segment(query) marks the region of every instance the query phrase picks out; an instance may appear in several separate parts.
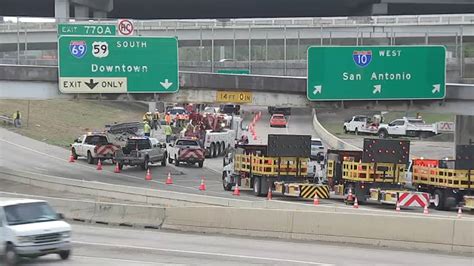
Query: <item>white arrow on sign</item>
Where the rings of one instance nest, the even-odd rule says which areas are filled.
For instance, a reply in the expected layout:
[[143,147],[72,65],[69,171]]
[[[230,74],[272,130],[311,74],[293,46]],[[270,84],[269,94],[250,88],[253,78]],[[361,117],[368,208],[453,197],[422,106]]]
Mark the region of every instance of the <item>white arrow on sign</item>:
[[320,85],[318,86],[314,86],[314,89],[313,94],[317,95],[316,94],[318,93],[321,94],[322,92],[322,86]]
[[164,82],[160,82],[160,83],[165,89],[169,89],[173,84],[171,81],[170,83],[168,79],[164,79],[166,80]]
[[374,85],[375,90],[374,88],[373,93],[373,94],[380,93],[381,93],[382,87],[381,85]]
[[440,85],[441,84],[437,84],[433,85],[433,88],[432,93],[434,94],[435,93],[439,93],[441,88]]

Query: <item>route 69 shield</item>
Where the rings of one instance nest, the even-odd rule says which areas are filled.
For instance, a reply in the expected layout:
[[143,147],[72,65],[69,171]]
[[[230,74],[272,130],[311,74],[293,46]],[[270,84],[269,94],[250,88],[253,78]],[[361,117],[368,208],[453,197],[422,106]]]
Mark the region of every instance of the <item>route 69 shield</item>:
[[371,63],[372,57],[372,51],[368,50],[370,51],[354,51],[353,54],[353,59],[357,66],[362,67],[362,68],[366,67]]
[[85,56],[85,55],[87,51],[87,47],[86,42],[81,40],[82,41],[71,41],[69,47],[70,54],[79,59]]

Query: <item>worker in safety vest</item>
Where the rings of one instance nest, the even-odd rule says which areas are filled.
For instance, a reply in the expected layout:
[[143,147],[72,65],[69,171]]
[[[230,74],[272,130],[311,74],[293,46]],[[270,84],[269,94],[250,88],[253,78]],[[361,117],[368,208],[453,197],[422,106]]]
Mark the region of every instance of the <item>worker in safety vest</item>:
[[144,123],[145,121],[149,123],[150,124],[151,124],[153,119],[152,114],[151,112],[147,112],[143,115],[143,119]]
[[21,127],[21,114],[19,110],[17,110],[17,111],[13,113],[12,118],[14,122],[14,126],[18,128]]
[[155,112],[153,114],[153,129],[156,130],[158,129],[158,126],[161,130],[160,114],[157,109],[156,111],[155,109]]
[[167,125],[170,125],[171,123],[171,116],[168,112],[165,116],[165,121]]
[[166,138],[166,143],[170,143],[171,140],[172,130],[171,126],[168,124],[167,123],[164,127],[164,131]]
[[144,126],[144,135],[148,137],[150,137],[151,129],[150,125],[149,125],[148,121],[145,121]]

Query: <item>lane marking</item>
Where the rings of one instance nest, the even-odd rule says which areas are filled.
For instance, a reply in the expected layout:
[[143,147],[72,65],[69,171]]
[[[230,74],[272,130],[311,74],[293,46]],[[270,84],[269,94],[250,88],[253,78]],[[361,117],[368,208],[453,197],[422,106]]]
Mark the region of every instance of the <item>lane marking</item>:
[[198,251],[188,250],[173,249],[155,248],[138,246],[134,246],[117,244],[110,244],[90,242],[72,241],[72,243],[77,244],[95,246],[110,247],[141,250],[166,252],[170,253],[189,254],[219,257],[236,258],[250,260],[258,260],[278,262],[283,262],[299,264],[305,264],[325,266],[331,266],[334,264],[321,263],[310,261],[305,261],[288,259],[263,257],[242,255],[225,253],[218,253]]
[[74,261],[74,258],[87,259],[96,261],[97,260],[115,261],[118,262],[135,263],[140,264],[159,265],[168,265],[170,264],[164,263],[159,263],[148,261],[134,260],[124,259],[112,258],[106,257],[108,258],[102,257],[87,256],[81,255],[73,255],[73,260],[71,261]]

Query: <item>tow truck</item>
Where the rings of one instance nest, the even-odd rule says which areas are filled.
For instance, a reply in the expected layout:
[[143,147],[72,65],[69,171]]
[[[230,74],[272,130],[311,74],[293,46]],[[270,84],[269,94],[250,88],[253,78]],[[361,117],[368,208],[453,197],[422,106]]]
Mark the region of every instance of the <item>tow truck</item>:
[[320,199],[325,199],[329,198],[329,186],[322,184],[322,180],[318,180],[308,175],[308,165],[310,153],[311,141],[311,136],[299,135],[276,135],[270,134],[268,137],[268,145],[243,145],[237,144],[234,150],[229,153],[224,159],[224,166],[222,178],[224,190],[229,191],[237,185],[241,188],[253,190],[254,195],[259,196],[267,195],[269,190],[277,194],[294,197],[312,199],[317,195]]

